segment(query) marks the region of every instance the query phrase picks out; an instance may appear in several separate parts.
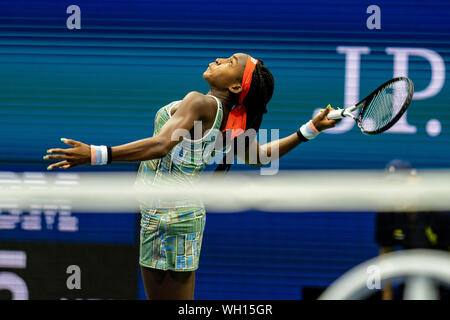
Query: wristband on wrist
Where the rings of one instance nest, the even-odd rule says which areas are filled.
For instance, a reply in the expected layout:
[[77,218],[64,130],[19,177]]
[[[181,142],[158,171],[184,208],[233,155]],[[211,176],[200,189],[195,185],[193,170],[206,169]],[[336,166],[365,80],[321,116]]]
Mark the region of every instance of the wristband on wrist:
[[91,165],[104,165],[108,163],[108,151],[106,146],[99,146],[91,145]]
[[309,141],[308,139],[304,137],[300,130],[300,128],[299,128],[296,133],[297,133],[298,138],[303,142],[305,142]]
[[112,160],[112,150],[110,146],[107,146],[107,164],[111,164]]
[[107,164],[107,150],[106,146],[100,146],[101,150],[101,156],[102,162],[101,160],[100,165],[104,165]]
[[96,151],[95,146],[91,145],[90,147],[91,155],[91,165],[95,165],[96,163]]
[[[300,129],[298,130],[305,139],[307,139],[307,141],[314,139],[320,132],[314,125],[311,119],[310,121],[309,121],[300,127]],[[297,135],[298,134],[300,139],[302,139],[299,134],[297,131]]]

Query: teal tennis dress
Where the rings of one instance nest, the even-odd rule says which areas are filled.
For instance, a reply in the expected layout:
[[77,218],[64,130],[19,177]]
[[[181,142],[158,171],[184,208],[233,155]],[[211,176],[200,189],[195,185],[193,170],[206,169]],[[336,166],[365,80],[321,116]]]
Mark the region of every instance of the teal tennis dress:
[[[206,218],[206,212],[203,204],[200,200],[190,199],[184,199],[180,196],[174,196],[174,200],[168,201],[151,200],[147,201],[140,201],[141,222],[140,239],[140,265],[163,270],[192,271],[198,268],[201,247]],[[211,130],[207,131],[201,139],[193,140],[185,138],[173,148],[164,158],[150,160],[141,162],[138,172],[136,184],[142,184],[146,187],[157,188],[162,185],[193,184],[204,170],[209,160],[204,151],[214,145],[219,132],[223,116],[222,104],[216,97],[212,96],[217,102],[217,110],[215,120]],[[158,110],[155,119],[155,136],[170,118],[171,108],[181,101],[175,101]]]

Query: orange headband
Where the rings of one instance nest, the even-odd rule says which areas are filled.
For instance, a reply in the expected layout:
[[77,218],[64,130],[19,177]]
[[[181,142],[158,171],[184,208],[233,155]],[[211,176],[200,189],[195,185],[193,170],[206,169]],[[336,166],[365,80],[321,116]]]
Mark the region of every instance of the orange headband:
[[251,86],[252,76],[258,60],[253,58],[249,55],[245,66],[242,83],[242,90],[239,97],[239,101],[238,105],[233,108],[229,114],[227,122],[224,131],[232,129],[231,140],[233,140],[237,136],[244,132],[246,128],[246,121],[247,117],[246,108],[243,104],[243,101],[247,94]]
[[239,99],[239,105],[242,105],[243,101],[247,94],[250,88],[252,79],[253,72],[255,68],[258,61],[259,60],[255,59],[249,55],[246,64],[243,76],[242,85],[242,90]]

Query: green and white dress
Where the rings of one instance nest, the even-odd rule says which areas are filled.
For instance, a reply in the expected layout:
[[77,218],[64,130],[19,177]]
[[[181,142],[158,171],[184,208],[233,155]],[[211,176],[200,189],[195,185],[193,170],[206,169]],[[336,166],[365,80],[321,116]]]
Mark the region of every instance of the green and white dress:
[[[202,240],[205,226],[206,216],[204,205],[200,200],[190,199],[184,199],[175,193],[172,201],[148,200],[140,201],[141,222],[140,241],[140,262],[142,266],[164,270],[191,271],[198,268]],[[187,185],[194,184],[204,170],[210,158],[206,156],[205,150],[212,150],[223,119],[223,111],[221,101],[213,96],[217,102],[217,112],[213,126],[201,139],[193,140],[185,138],[168,152],[163,158],[141,162],[136,181],[137,185],[153,188],[164,185]],[[171,108],[181,101],[175,101],[158,110],[155,119],[154,136],[158,133],[171,116]]]

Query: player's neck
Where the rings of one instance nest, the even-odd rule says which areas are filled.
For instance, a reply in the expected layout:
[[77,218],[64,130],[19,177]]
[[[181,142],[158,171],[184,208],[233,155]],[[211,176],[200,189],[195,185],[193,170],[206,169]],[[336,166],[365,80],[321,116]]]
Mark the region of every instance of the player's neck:
[[221,101],[223,109],[226,110],[231,110],[232,108],[235,104],[232,100],[228,93],[229,92],[224,92],[220,90],[217,90],[213,88],[210,88],[209,93],[208,91],[207,95],[212,95],[219,99]]

